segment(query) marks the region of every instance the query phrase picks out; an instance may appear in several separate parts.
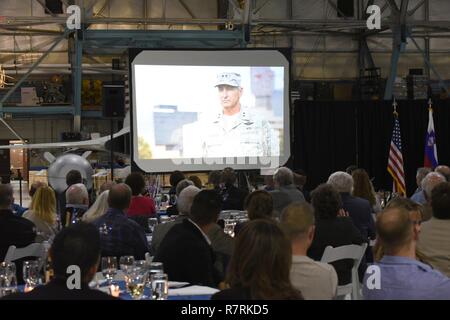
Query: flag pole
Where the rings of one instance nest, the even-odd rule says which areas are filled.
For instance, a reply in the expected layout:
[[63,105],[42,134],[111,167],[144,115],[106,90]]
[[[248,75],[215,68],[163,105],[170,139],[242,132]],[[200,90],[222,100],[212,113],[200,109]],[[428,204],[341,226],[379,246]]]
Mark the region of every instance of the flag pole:
[[398,104],[397,103],[395,97],[393,97],[393,102],[392,104],[393,108],[393,112],[394,116],[398,116],[397,107]]

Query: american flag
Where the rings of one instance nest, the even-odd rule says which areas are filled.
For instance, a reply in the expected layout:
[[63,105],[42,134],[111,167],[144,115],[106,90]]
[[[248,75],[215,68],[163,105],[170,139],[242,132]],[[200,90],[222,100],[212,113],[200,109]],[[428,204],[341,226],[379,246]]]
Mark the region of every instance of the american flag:
[[394,112],[394,125],[392,137],[391,141],[388,161],[388,165],[387,169],[393,179],[393,191],[401,195],[405,196],[406,194],[405,177],[403,165],[403,161],[401,140],[400,125],[398,117],[398,113]]

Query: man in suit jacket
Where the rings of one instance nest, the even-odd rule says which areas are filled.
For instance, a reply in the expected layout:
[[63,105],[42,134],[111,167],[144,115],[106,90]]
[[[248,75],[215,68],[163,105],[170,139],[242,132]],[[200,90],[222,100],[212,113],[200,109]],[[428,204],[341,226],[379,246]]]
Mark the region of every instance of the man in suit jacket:
[[[98,290],[91,290],[88,285],[96,273],[100,258],[100,239],[98,230],[93,225],[82,222],[80,222],[62,230],[55,238],[49,253],[54,274],[54,278],[47,284],[43,286],[39,286],[27,293],[18,293],[7,296],[2,299],[10,300],[108,300],[115,299],[111,296]],[[68,266],[77,265],[80,269],[80,284],[79,288],[69,289],[68,284],[75,284],[69,278],[73,273],[67,273]]]
[[11,184],[0,184],[0,261],[4,261],[5,256],[10,246],[14,245],[17,247],[24,247],[34,242],[36,236],[35,225],[30,221],[21,217],[15,216],[11,208],[11,206],[14,200],[13,195],[13,190]]
[[279,217],[283,209],[293,202],[304,202],[305,199],[302,193],[294,184],[294,177],[292,172],[289,168],[285,167],[281,167],[276,170],[274,174],[275,190],[270,192],[272,196],[273,200],[273,205],[275,216]]
[[180,223],[172,227],[163,240],[155,256],[154,261],[162,262],[164,266],[164,270],[168,275],[169,280],[174,281],[185,281],[192,284],[217,287],[219,282],[223,280],[223,275],[219,274],[214,265],[215,258],[210,240],[206,234],[216,223],[222,203],[219,195],[213,190],[203,190],[195,196],[188,219],[185,219]]
[[351,175],[345,172],[339,171],[329,176],[328,184],[330,184],[340,193],[344,210],[348,212],[349,216],[365,240],[366,241],[372,240],[376,237],[374,220],[372,216],[372,209],[370,203],[365,199],[352,196],[351,193],[353,189],[353,179]]

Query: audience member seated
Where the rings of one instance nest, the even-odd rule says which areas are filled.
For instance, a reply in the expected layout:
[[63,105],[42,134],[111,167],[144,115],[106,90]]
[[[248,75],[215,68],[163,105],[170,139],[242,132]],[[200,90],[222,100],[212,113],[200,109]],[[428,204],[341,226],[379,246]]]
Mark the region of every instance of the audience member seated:
[[427,261],[436,269],[450,277],[450,183],[446,182],[438,185],[434,188],[431,194],[431,205],[433,213],[433,217],[428,221],[422,224],[421,233],[418,242],[418,248],[428,259]]
[[188,219],[183,219],[183,221],[173,226],[168,232],[162,241],[154,257],[154,261],[162,262],[164,266],[164,271],[168,274],[168,278],[172,281],[184,281],[196,285],[200,285],[213,287],[217,287],[223,279],[223,277],[214,266],[215,259],[211,242],[207,235],[209,229],[215,225],[222,205],[220,197],[214,190],[203,190],[196,195],[193,201]]
[[218,191],[216,192],[220,192],[221,188],[221,183],[222,177],[221,179],[222,171],[215,170],[217,171],[211,171],[208,176],[208,183],[206,189],[212,189]]
[[299,191],[293,183],[293,175],[292,171],[288,168],[284,167],[280,167],[275,171],[274,176],[275,190],[270,192],[272,196],[273,200],[273,204],[275,216],[279,217],[283,209],[293,202],[301,202],[306,201],[301,191]]
[[65,227],[69,226],[71,224],[79,222],[84,214],[87,210],[89,206],[89,196],[88,191],[85,185],[81,183],[77,183],[70,186],[66,191],[66,213],[65,218],[62,222]]
[[426,202],[423,206],[423,220],[424,222],[430,220],[433,215],[431,205],[431,197],[432,191],[434,187],[443,182],[446,182],[446,178],[441,174],[437,172],[429,172],[422,181],[422,190],[423,188],[424,195]]
[[313,209],[308,203],[293,203],[284,209],[281,216],[281,226],[290,240],[292,247],[292,266],[290,274],[292,285],[302,292],[304,298],[310,300],[331,300],[336,296],[338,279],[335,269],[330,264],[317,262],[307,256],[307,251],[311,244],[314,238],[315,226],[315,221]]
[[[271,194],[269,192],[262,190],[258,190],[249,194],[246,198],[244,202],[244,208],[247,212],[248,218],[249,220],[262,219],[273,219],[273,202]],[[247,222],[236,224],[234,231],[236,237],[241,229]]]
[[201,179],[198,176],[194,175],[190,175],[188,179],[194,183],[194,184],[197,188],[201,189],[203,188]]
[[[174,221],[156,225],[153,233],[151,247],[151,252],[156,253],[164,237],[173,226],[180,223],[189,216],[192,204],[194,198],[201,190],[192,185],[189,185],[181,191],[177,201],[177,205],[181,211]],[[215,264],[214,265],[219,272],[224,273],[227,264],[231,256],[233,248],[233,238],[223,232],[223,229],[214,223],[206,233],[211,242],[211,245],[216,256]],[[184,180],[179,183],[177,187],[185,181],[189,180]]]
[[177,215],[179,214],[178,205],[177,207],[178,198],[181,192],[185,188],[194,184],[191,180],[185,179],[184,179],[179,182],[178,183],[175,190],[175,201],[172,206],[168,207],[166,210],[167,215],[170,216]]
[[273,175],[264,175],[264,183],[263,190],[270,192],[271,191],[275,190],[275,183],[273,177]]
[[[49,253],[54,274],[54,278],[45,285],[36,287],[31,291],[27,293],[18,293],[7,296],[2,299],[9,300],[117,300],[111,296],[98,290],[89,289],[89,283],[94,277],[98,267],[100,259],[100,240],[98,231],[94,226],[84,223],[78,223],[62,230],[55,238]],[[74,283],[68,278],[71,274],[67,274],[67,268],[73,265],[79,266],[81,274],[80,288],[69,289],[67,283]]]
[[14,200],[13,195],[13,187],[9,184],[0,184],[0,261],[4,261],[5,256],[10,245],[14,245],[17,247],[24,247],[34,242],[36,235],[35,225],[30,221],[24,218],[15,216],[11,210],[11,206]]
[[301,169],[298,169],[293,172],[294,179],[294,183],[296,186],[302,193],[304,195],[305,201],[310,202],[310,197],[309,193],[305,188],[305,186],[307,182],[307,175],[305,171]]
[[[29,244],[33,243],[36,237],[35,225],[30,221],[24,218],[20,217],[14,215],[11,209],[11,206],[14,201],[13,194],[13,187],[9,184],[0,184],[0,261],[4,261],[5,256],[10,246],[14,245],[19,248],[28,246]],[[17,276],[19,283],[23,283],[22,263],[18,262],[16,265]]]
[[129,218],[137,222],[144,229],[146,233],[150,232],[148,225],[148,217],[156,217],[156,212],[155,201],[151,197],[143,195],[146,186],[144,178],[141,173],[137,172],[133,172],[126,177],[125,182],[132,190],[132,197],[130,205],[126,213]]
[[64,192],[60,193],[57,194],[57,204],[58,206],[57,211],[60,215],[60,220],[65,226],[66,212],[66,193],[69,187],[75,184],[83,183],[82,182],[82,178],[81,173],[77,170],[71,170],[67,173],[66,178],[66,183],[68,187],[67,188]]
[[85,213],[82,217],[82,221],[90,223],[94,221],[104,215],[107,211],[109,207],[108,202],[109,190],[106,190],[99,195],[94,203]]
[[[397,197],[388,202],[385,209],[391,209],[398,208],[403,209],[408,211],[410,216],[410,220],[416,225],[417,231],[420,235],[422,219],[422,213],[423,207],[418,203],[410,199],[401,197]],[[374,259],[377,263],[381,260],[385,253],[383,247],[378,239],[373,247]],[[423,263],[429,264],[428,259],[416,246],[416,259]]]
[[426,205],[426,199],[424,194],[424,190],[422,189],[422,185],[421,185],[423,180],[428,173],[432,172],[431,168],[425,167],[421,167],[417,169],[416,178],[417,188],[414,193],[411,197],[411,201],[412,200],[422,205]]
[[108,197],[108,202],[109,208],[105,214],[92,223],[100,230],[102,256],[115,256],[117,257],[130,255],[135,257],[135,259],[140,260],[145,259],[145,253],[149,251],[148,245],[144,229],[135,222],[127,218],[124,212],[129,206],[131,199],[131,190],[128,185],[121,183],[113,186],[109,192]]
[[170,175],[169,180],[171,187],[169,191],[169,203],[170,205],[174,205],[176,199],[175,194],[176,196],[176,187],[181,180],[185,179],[185,175],[180,171],[176,170]]
[[228,270],[226,279],[226,283],[230,287],[211,296],[213,300],[296,300],[303,299],[302,293],[291,284],[290,277],[290,270],[292,262],[292,255],[291,246],[288,240],[276,222],[265,219],[257,219],[250,222],[244,226],[236,240],[235,246]]
[[98,195],[102,194],[103,192],[109,190],[107,191],[111,190],[112,186],[116,184],[116,182],[112,181],[108,181],[104,183],[100,186],[98,193]]
[[[330,175],[327,183],[334,187],[340,194],[342,201],[342,207],[349,215],[349,216],[363,237],[365,241],[376,238],[374,220],[372,216],[372,207],[368,200],[350,195],[353,189],[353,180],[352,176],[345,172],[339,171]],[[358,172],[358,169],[353,171],[353,173]]]
[[440,165],[435,168],[435,172],[439,173],[445,177],[447,182],[450,182],[450,167],[446,165]]
[[[185,219],[188,218],[191,208],[194,197],[200,192],[200,189],[192,185],[189,185],[181,191],[177,199],[177,205],[179,213],[174,220],[169,222],[157,224],[155,227],[152,235],[151,250],[152,254],[157,252],[162,241],[170,229],[174,226],[180,223]],[[179,185],[184,181],[189,181],[185,179],[180,182]]]
[[379,268],[377,274],[370,274],[374,272],[369,269],[363,282],[363,295],[365,299],[374,300],[379,300],[384,299],[389,300],[396,299],[400,300],[413,299],[450,299],[450,279],[438,271],[433,269],[429,266],[418,261],[415,255],[418,232],[418,225],[411,221],[410,214],[407,210],[400,208],[391,208],[385,210],[378,215],[376,225],[379,240],[384,249],[385,254],[381,260],[376,264]]
[[54,238],[60,227],[57,220],[56,205],[56,199],[54,190],[48,186],[42,186],[37,190],[32,199],[31,206],[23,215],[23,217],[33,222],[36,227],[37,235],[35,242],[39,242],[51,240]]
[[[315,236],[311,245],[307,252],[309,257],[317,261],[320,261],[327,246],[337,247],[352,244],[361,245],[365,240],[355,226],[350,218],[346,216],[345,212],[342,208],[342,200],[337,190],[332,186],[328,184],[322,184],[312,192],[312,203],[316,217]],[[334,267],[338,276],[338,285],[344,285],[351,282],[351,269],[353,265],[353,261],[349,260],[342,260],[331,263]]]
[[237,179],[236,174],[232,168],[226,167],[222,172],[221,179],[223,186],[221,193],[222,198],[223,202],[222,210],[243,210],[245,197],[247,196],[248,192],[239,188],[235,186]]
[[[367,172],[363,169],[357,169],[352,172],[353,185],[352,196],[367,200],[371,204],[372,213],[377,213],[382,210],[381,206],[381,202],[378,196],[375,192],[374,188]],[[345,201],[343,198],[344,204],[345,209]]]

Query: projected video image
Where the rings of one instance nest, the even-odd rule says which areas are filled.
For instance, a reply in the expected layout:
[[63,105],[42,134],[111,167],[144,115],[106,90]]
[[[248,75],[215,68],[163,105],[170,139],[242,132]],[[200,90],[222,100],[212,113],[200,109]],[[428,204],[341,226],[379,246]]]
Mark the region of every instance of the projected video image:
[[135,161],[181,159],[201,159],[231,157],[279,157],[285,154],[285,125],[286,91],[285,85],[286,67],[277,65],[229,65],[133,64],[134,115]]

